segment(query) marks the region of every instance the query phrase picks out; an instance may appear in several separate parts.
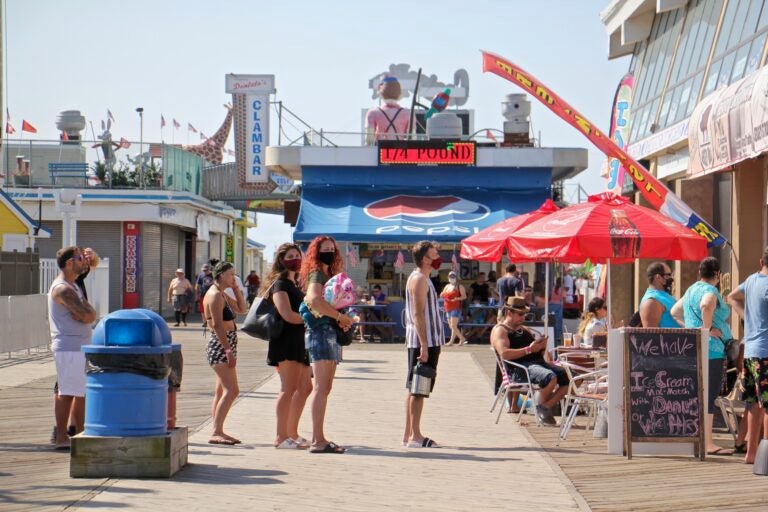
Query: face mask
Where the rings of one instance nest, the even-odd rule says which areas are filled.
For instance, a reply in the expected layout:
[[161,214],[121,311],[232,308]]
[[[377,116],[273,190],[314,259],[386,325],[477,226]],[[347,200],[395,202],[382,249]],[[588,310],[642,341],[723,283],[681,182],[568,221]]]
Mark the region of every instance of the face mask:
[[449,282],[450,284],[455,285],[457,283],[457,279],[455,278],[449,278]]
[[318,255],[318,259],[320,262],[330,266],[331,265],[332,265],[335,259],[335,255],[336,255],[335,251],[331,251],[327,252],[319,252]]
[[442,263],[442,258],[438,256],[436,259],[433,259],[431,265],[433,269],[438,270],[440,267]]
[[674,280],[673,278],[670,278],[666,280],[664,287],[664,289],[666,292],[671,294],[673,286]]
[[292,271],[296,271],[300,269],[302,259],[298,258],[294,258],[296,259],[287,260],[283,260],[283,265],[286,269]]

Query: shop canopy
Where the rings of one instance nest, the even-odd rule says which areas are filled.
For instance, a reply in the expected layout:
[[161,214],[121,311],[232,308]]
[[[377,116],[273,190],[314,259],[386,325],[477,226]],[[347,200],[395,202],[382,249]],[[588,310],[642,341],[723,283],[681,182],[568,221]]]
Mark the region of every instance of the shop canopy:
[[294,241],[308,241],[319,235],[330,235],[340,241],[409,243],[424,239],[447,243],[456,243],[485,228],[506,219],[536,209],[550,196],[551,169],[464,167],[460,168],[426,167],[306,167],[302,171],[302,197],[300,213],[294,235]]

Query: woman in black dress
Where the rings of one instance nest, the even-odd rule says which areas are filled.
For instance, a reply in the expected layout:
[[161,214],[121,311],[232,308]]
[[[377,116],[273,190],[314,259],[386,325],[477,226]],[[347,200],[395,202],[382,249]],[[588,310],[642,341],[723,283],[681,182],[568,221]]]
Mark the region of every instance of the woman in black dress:
[[297,274],[302,262],[302,254],[299,247],[292,243],[285,243],[278,247],[270,273],[264,281],[262,295],[270,297],[284,322],[283,332],[280,337],[269,341],[267,364],[277,367],[281,382],[281,389],[276,403],[277,431],[275,446],[281,449],[308,448],[307,440],[298,435],[298,424],[307,398],[312,390],[308,355],[304,345],[304,321],[298,313],[299,307],[304,298],[304,294],[296,284]]

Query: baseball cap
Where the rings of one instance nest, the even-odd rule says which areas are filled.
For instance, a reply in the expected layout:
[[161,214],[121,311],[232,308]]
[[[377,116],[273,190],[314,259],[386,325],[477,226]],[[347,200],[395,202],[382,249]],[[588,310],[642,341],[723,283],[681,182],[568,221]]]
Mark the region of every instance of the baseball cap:
[[210,270],[211,268],[209,264],[207,263],[206,263],[202,265],[201,270],[205,271],[206,270]]
[[457,275],[455,271],[450,271],[448,275],[449,279],[451,277],[457,277]]
[[183,275],[184,271],[184,270],[180,268],[177,268],[175,272],[178,273],[182,273]]

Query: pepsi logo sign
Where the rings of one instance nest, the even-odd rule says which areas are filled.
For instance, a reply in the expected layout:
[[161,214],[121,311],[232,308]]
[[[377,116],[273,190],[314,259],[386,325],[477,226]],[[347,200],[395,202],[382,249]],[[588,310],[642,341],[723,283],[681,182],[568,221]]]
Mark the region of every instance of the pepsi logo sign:
[[432,226],[445,224],[477,222],[485,218],[490,214],[490,210],[486,205],[452,195],[435,196],[395,195],[367,204],[364,209],[365,214],[374,219],[384,221],[398,221],[419,225]]

